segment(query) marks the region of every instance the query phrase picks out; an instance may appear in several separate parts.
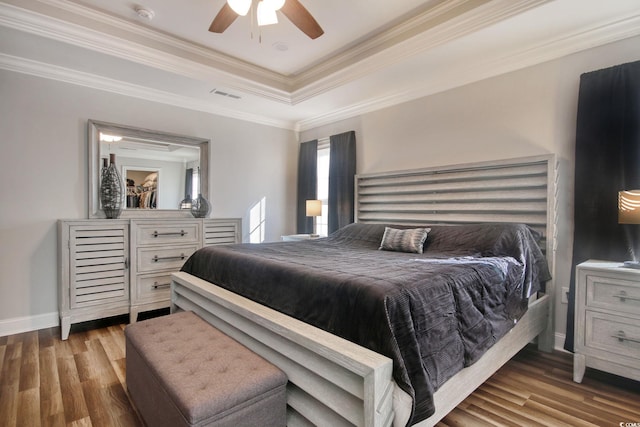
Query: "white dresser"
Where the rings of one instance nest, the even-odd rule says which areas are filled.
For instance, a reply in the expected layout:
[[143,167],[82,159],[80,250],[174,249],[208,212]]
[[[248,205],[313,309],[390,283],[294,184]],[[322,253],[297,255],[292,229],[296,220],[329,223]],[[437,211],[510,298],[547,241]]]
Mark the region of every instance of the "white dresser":
[[131,322],[135,322],[140,312],[168,307],[170,303],[170,288],[171,274],[178,271],[190,255],[203,246],[237,243],[242,241],[241,218],[213,219],[179,218],[178,219],[84,220],[62,220],[58,221],[59,253],[59,308],[62,339],[67,339],[72,324],[117,315],[129,313]]
[[171,274],[179,271],[186,259],[202,246],[202,221],[197,219],[189,220],[182,219],[170,220],[132,220],[130,225],[131,245],[131,269],[130,276],[131,290],[130,323],[136,322],[138,313],[151,310],[167,307],[170,297]]
[[586,367],[590,367],[640,381],[640,270],[622,267],[621,263],[590,260],[581,264],[576,267],[574,366],[573,380],[577,382],[582,382]]

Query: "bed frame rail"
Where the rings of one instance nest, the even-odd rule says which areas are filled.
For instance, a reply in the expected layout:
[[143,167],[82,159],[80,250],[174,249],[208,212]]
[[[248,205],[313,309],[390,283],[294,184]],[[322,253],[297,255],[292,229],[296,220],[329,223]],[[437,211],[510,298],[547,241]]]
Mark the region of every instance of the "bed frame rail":
[[392,360],[348,341],[285,315],[190,275],[180,272],[172,275],[172,311],[189,310],[195,312],[211,324],[282,369],[290,379],[287,388],[288,416],[287,426],[366,426],[377,427],[390,426],[393,421],[393,399]]

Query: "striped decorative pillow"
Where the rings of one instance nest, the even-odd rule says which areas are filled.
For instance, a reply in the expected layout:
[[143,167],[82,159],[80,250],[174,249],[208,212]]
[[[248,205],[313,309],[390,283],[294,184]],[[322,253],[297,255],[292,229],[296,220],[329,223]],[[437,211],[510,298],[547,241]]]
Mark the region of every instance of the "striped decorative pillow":
[[423,253],[423,245],[431,228],[398,229],[386,227],[379,250],[383,250],[414,253]]

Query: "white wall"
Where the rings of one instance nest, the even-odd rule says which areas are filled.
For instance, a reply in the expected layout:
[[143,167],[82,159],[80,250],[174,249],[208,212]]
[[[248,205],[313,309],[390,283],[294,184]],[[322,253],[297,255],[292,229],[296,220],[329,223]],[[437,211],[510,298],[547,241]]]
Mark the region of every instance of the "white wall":
[[263,197],[267,200],[266,240],[273,240],[295,231],[295,203],[298,145],[294,132],[164,105],[7,71],[0,71],[0,269],[0,335],[17,327],[31,329],[49,326],[57,322],[57,242],[56,219],[88,218],[87,119],[93,119],[211,139],[210,154],[210,195],[213,217],[242,217],[245,241],[248,233],[247,215],[251,206]]
[[556,271],[556,331],[564,335],[566,320],[566,306],[560,303],[561,288],[569,284],[573,230],[573,186],[575,131],[579,78],[582,73],[640,59],[640,37],[592,49],[560,59],[475,83],[452,90],[301,133],[300,139],[304,141],[327,136],[349,130],[357,130],[357,173],[369,173],[517,157],[550,153],[555,153],[560,162],[558,245]]

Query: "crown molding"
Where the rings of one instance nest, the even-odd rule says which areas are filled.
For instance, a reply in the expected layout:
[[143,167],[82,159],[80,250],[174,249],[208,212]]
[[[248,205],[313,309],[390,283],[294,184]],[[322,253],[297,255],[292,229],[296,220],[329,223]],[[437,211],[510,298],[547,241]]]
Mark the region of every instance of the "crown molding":
[[123,32],[131,33],[173,49],[178,52],[191,54],[207,63],[211,66],[227,70],[234,76],[241,75],[253,80],[261,82],[265,85],[282,89],[286,89],[290,83],[284,75],[247,62],[208,48],[143,26],[137,25],[133,22],[66,0],[36,0],[41,3],[46,4],[95,22],[100,22],[116,29],[116,34]]
[[[54,5],[64,5],[75,11],[82,10],[84,19],[104,18],[121,30],[113,34],[96,30],[64,20],[5,3],[0,3],[0,25],[131,61],[137,63],[180,75],[243,91],[269,100],[290,104],[290,93],[286,86],[286,77],[226,57],[224,61],[219,61],[222,55],[188,42],[146,28],[142,28],[126,21],[61,0],[37,0]],[[163,42],[154,44],[154,48],[136,41],[125,39],[121,33],[125,30],[144,37],[137,40],[149,39]]]
[[551,0],[484,0],[472,2],[465,0],[446,1],[344,52],[326,60],[310,69],[292,78],[291,84],[293,88],[292,101],[294,105],[347,83],[421,53],[454,39],[461,37],[505,19],[546,3]]
[[324,114],[296,122],[295,128],[296,132],[301,132],[338,121],[390,107],[468,84],[553,60],[585,50],[632,37],[640,35],[640,13],[623,19],[610,21],[602,25],[587,27],[559,38],[551,39],[510,53],[499,58],[495,58],[473,64],[456,72],[448,71],[418,87],[389,96],[375,98]]
[[[440,4],[338,55],[293,76],[285,76],[204,47],[67,0],[34,0],[53,11],[48,16],[29,9],[0,2],[0,24],[5,26],[92,50],[188,77],[206,81],[284,104],[294,105],[357,79],[435,46],[551,0],[451,0]],[[139,42],[123,38],[123,34],[133,35]],[[96,24],[102,31],[93,30],[91,23]],[[148,47],[143,41],[150,42],[155,48]],[[71,21],[81,21],[88,25],[81,25]],[[447,26],[437,26],[446,21]]]
[[[293,105],[339,87],[349,82],[430,48],[541,4],[550,0],[477,0],[473,10],[446,20],[447,25],[436,25],[422,31],[430,21],[441,19],[470,1],[458,0],[444,3],[340,55],[325,65],[293,77],[286,77],[218,54],[208,49],[65,0],[31,0],[31,3],[42,3],[89,20],[103,22],[122,33],[129,33],[154,42],[155,49],[122,37],[93,30],[83,26],[6,3],[0,3],[0,25],[83,47],[177,74],[205,81],[288,105]],[[0,68],[189,109],[281,128],[302,131],[444,91],[463,85],[551,60],[583,50],[640,34],[640,13],[633,16],[592,27],[586,27],[573,33],[525,47],[498,58],[488,58],[456,72],[448,71],[411,90],[384,97],[374,98],[296,122],[269,118],[214,106],[208,102],[40,62],[6,55],[0,55]],[[184,51],[189,58],[161,50],[158,45]],[[351,54],[357,61],[332,74],[331,70],[345,63]],[[257,75],[256,80],[246,77],[245,73]],[[300,90],[290,91],[287,87],[301,86]],[[237,73],[230,71],[237,65]]]
[[0,69],[6,70],[90,88],[144,100],[217,115],[283,129],[294,130],[294,122],[283,120],[271,119],[265,116],[246,113],[230,109],[217,107],[206,101],[154,89],[67,68],[0,53]]

